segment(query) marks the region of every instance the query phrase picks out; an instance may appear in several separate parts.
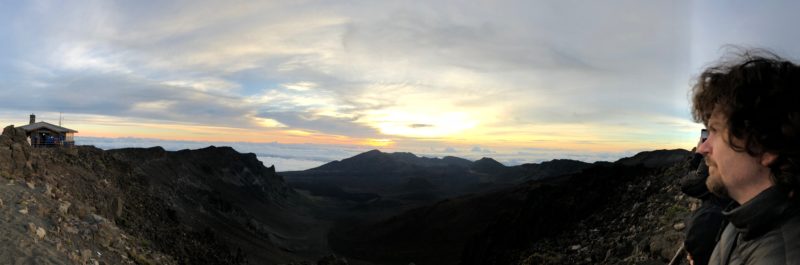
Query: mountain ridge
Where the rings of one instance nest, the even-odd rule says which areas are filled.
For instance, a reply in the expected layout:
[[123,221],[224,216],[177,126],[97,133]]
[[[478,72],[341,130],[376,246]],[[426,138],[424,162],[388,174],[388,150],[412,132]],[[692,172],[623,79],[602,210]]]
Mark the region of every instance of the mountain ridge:
[[[395,164],[397,189],[377,196],[342,188],[339,193],[352,198],[340,200],[310,195],[292,188],[291,178],[278,173],[274,167],[265,167],[254,154],[241,154],[232,148],[211,146],[194,150],[165,151],[162,147],[101,150],[87,145],[70,148],[32,148],[25,142],[24,133],[12,126],[4,128],[0,141],[0,199],[0,234],[22,243],[5,245],[0,253],[0,261],[18,262],[2,253],[24,256],[32,252],[43,254],[25,260],[30,263],[57,264],[66,260],[82,264],[96,261],[108,264],[269,264],[316,261],[319,257],[334,253],[344,256],[354,265],[388,264],[446,264],[473,261],[477,264],[585,264],[602,261],[609,264],[631,264],[648,259],[661,259],[675,250],[668,244],[681,238],[669,228],[688,212],[687,199],[679,199],[670,183],[687,170],[676,160],[689,151],[673,150],[645,152],[613,162],[586,163],[572,160],[555,160],[509,167],[490,158],[471,161],[455,157],[421,158],[409,152],[391,156],[376,150],[360,158]],[[458,193],[442,193],[454,179],[494,184],[493,188],[463,185]],[[603,242],[610,240],[610,245],[582,244],[574,252],[571,238]],[[438,244],[432,247],[419,242],[419,238]],[[662,213],[673,213],[656,219],[652,217]],[[636,241],[631,246],[617,242]],[[402,261],[398,255],[415,258]],[[527,227],[539,223],[538,228]]]
[[5,245],[0,253],[0,263],[13,263],[21,260],[1,253],[30,253],[33,249],[54,261],[32,259],[31,263],[60,264],[69,261],[82,264],[96,261],[108,264],[273,264],[298,260],[313,260],[328,253],[325,240],[326,224],[307,216],[305,212],[313,207],[307,199],[294,192],[275,171],[273,167],[264,167],[254,154],[242,154],[229,147],[209,147],[196,150],[165,151],[162,147],[144,148],[128,148],[104,151],[90,146],[79,146],[64,148],[33,148],[28,145],[20,129],[8,126],[0,138],[0,177],[7,182],[0,186],[0,218],[5,220],[0,231],[8,240],[17,240],[23,244]]
[[[529,181],[515,187],[483,194],[472,194],[438,201],[433,204],[413,209],[392,217],[377,221],[336,227],[330,237],[337,252],[383,264],[487,264],[619,264],[635,264],[649,260],[658,264],[671,257],[681,241],[682,234],[673,229],[674,225],[681,222],[693,202],[681,196],[676,186],[679,178],[688,172],[685,159],[690,153],[684,150],[672,150],[672,155],[684,155],[683,159],[674,162],[670,165],[657,167],[644,163],[597,163],[585,170],[560,177]],[[661,213],[671,213],[661,218],[652,217]],[[593,234],[589,231],[603,231],[604,235]],[[643,158],[654,153],[646,153],[638,157]],[[665,153],[655,153],[659,157]]]
[[324,164],[318,167],[312,168],[304,171],[348,170],[352,170],[356,169],[364,171],[372,171],[391,170],[404,165],[410,165],[427,167],[438,166],[465,166],[473,162],[462,158],[450,156],[441,158],[419,157],[412,153],[408,152],[402,152],[386,153],[376,149],[358,154],[352,157],[334,161]]

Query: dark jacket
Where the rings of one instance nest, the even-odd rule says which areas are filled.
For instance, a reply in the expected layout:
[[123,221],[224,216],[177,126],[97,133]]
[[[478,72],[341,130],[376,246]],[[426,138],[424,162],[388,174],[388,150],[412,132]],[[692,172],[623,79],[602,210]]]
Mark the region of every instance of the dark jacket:
[[799,202],[795,199],[789,199],[786,193],[773,187],[764,191],[743,205],[722,212],[730,222],[725,229],[711,257],[709,264],[715,265],[730,264],[767,264],[771,265],[800,264],[800,211]]
[[709,192],[705,183],[708,176],[708,168],[704,162],[702,155],[695,153],[690,162],[690,167],[697,169],[681,179],[680,184],[682,192],[689,196],[700,199],[702,203],[698,209],[690,215],[686,222],[687,226],[685,232],[684,246],[687,252],[691,255],[695,265],[707,265],[717,241],[719,233],[725,222],[722,210],[731,203],[731,200],[726,198],[720,198]]
[[695,265],[707,265],[717,241],[718,236],[721,229],[725,222],[722,212],[723,208],[716,201],[708,200],[704,200],[699,208],[692,214],[687,222],[684,244],[686,251],[691,255]]

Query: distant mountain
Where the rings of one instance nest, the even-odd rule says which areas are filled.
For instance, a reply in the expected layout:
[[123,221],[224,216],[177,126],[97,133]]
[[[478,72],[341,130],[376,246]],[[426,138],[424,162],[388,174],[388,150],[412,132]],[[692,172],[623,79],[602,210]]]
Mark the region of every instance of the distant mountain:
[[[577,172],[592,164],[569,160],[557,160],[540,163],[508,167],[491,158],[485,157],[474,162],[466,159],[450,156],[442,158],[419,157],[408,152],[386,153],[376,150],[372,150],[340,161],[334,161],[318,167],[303,171],[280,172],[293,187],[311,191],[330,190],[326,194],[344,199],[368,198],[369,192],[386,199],[397,198],[426,198],[431,200],[469,193],[482,192],[512,186],[527,180],[539,179]],[[339,187],[343,191],[350,191],[350,193],[333,192],[332,187]]]
[[373,150],[339,161],[334,161],[315,168],[310,169],[306,171],[336,171],[340,172],[344,171],[353,172],[377,172],[381,173],[402,170],[409,170],[409,167],[461,167],[465,168],[470,166],[472,162],[468,160],[460,158],[448,156],[441,159],[437,158],[419,157],[411,153],[406,152],[384,153],[378,150]]
[[616,163],[630,166],[637,165],[642,165],[649,168],[655,168],[669,166],[681,161],[687,158],[691,152],[683,149],[675,149],[671,150],[662,150],[646,151],[638,153],[632,157],[622,158],[615,162]]
[[469,160],[457,157],[451,156],[446,156],[441,159],[445,164],[459,166],[467,167],[471,166],[473,162]]
[[493,175],[496,175],[505,173],[508,171],[508,167],[493,159],[488,157],[484,157],[470,164],[470,169],[476,172]]
[[311,191],[327,190],[333,191],[335,187],[344,192],[326,192],[327,196],[350,200],[357,198],[361,200],[375,196],[385,200],[402,199],[418,199],[433,200],[444,197],[459,194],[473,190],[481,182],[480,175],[468,171],[473,162],[465,159],[454,157],[435,158],[419,157],[411,153],[402,152],[394,153],[385,153],[378,150],[373,150],[339,161],[335,161],[304,171],[280,172],[294,188]]
[[535,180],[548,178],[568,174],[577,173],[594,165],[592,164],[580,161],[565,159],[554,159],[556,160],[547,161],[537,164],[524,164],[520,166],[523,170],[523,175],[525,180]]

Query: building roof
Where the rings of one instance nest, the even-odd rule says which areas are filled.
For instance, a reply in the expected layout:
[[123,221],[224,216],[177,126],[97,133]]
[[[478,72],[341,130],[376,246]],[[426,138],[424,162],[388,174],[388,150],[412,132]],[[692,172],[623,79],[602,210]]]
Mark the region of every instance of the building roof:
[[35,122],[37,123],[30,124],[23,126],[18,127],[28,132],[39,129],[44,128],[53,131],[61,133],[77,133],[77,131],[59,126],[51,124],[47,122]]

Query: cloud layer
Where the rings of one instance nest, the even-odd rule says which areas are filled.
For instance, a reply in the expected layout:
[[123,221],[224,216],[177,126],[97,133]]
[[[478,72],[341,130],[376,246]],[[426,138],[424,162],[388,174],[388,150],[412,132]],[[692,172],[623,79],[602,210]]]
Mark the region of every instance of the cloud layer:
[[[114,127],[123,132],[111,135],[177,139],[210,139],[260,141],[357,144],[374,143],[412,149],[422,145],[438,148],[473,145],[617,152],[691,145],[699,126],[689,121],[687,92],[691,76],[702,64],[717,58],[720,44],[737,43],[771,47],[789,54],[798,54],[796,22],[788,3],[760,5],[748,13],[749,4],[709,1],[698,3],[684,1],[659,3],[632,1],[605,3],[525,1],[367,1],[146,1],[124,2],[88,1],[69,3],[51,1],[0,2],[0,105],[3,121],[26,120],[25,114],[67,112],[86,135],[109,136]],[[738,21],[757,21],[758,27]]]
[[[218,146],[229,146],[243,153],[254,153],[267,166],[275,165],[277,171],[286,171],[303,170],[319,166],[332,161],[345,159],[375,148],[368,146],[305,144],[259,143],[178,141],[140,138],[118,138],[76,137],[76,142],[81,145],[91,145],[105,150],[132,147],[146,147],[160,146],[169,151],[204,148],[211,145]],[[460,148],[448,147],[442,149],[432,148],[422,148],[410,150],[381,149],[385,152],[413,151],[417,156],[434,157],[454,156],[473,160],[477,160],[484,157],[491,157],[508,166],[547,161],[560,158],[578,160],[587,162],[604,161],[615,161],[620,158],[635,155],[637,151],[609,152],[578,152],[571,150],[524,148],[519,148],[504,150],[492,150],[479,146],[467,147]]]

